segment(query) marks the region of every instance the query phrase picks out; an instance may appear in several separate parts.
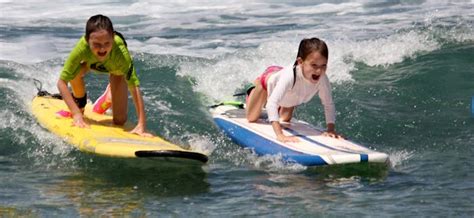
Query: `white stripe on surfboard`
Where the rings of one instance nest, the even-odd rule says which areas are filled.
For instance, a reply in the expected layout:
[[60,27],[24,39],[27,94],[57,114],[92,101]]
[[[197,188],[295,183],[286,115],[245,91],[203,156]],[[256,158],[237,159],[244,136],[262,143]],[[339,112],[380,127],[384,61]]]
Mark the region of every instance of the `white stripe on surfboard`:
[[[259,129],[255,126],[262,125],[268,125],[261,123],[249,123],[243,118],[230,118],[226,116],[218,115],[215,117],[219,117],[243,128],[247,129],[260,136],[268,140],[278,144],[283,147],[299,152],[310,155],[324,156],[329,155],[335,155],[333,154],[325,154],[320,151],[316,151],[307,146],[305,147],[300,144],[292,143],[282,143],[274,138],[276,137],[269,136],[269,134]],[[339,150],[339,149],[320,143],[322,145],[319,145],[311,141],[305,140],[315,147],[323,148],[326,150],[331,150],[344,153],[351,154],[359,155],[359,153],[355,153],[352,151]],[[306,139],[313,140],[308,138]],[[297,135],[300,136],[302,135]]]

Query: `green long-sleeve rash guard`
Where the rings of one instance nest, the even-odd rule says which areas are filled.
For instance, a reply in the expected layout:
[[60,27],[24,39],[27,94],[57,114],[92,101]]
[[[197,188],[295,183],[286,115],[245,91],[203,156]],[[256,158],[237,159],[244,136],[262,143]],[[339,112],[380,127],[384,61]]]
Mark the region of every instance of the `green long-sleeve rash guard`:
[[99,73],[108,73],[116,75],[124,75],[129,87],[130,86],[139,86],[139,82],[132,59],[124,42],[118,35],[115,35],[112,49],[108,55],[107,59],[103,62],[99,62],[95,55],[92,52],[84,36],[82,37],[71,52],[65,63],[59,78],[68,82],[75,78],[80,71],[81,63],[86,63],[90,70]]

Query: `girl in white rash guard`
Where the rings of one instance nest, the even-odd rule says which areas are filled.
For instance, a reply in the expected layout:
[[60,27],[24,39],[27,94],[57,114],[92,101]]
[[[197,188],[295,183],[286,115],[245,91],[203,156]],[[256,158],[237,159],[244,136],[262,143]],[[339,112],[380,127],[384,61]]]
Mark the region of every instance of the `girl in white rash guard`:
[[335,131],[335,107],[332,99],[331,88],[326,72],[328,57],[328,49],[325,42],[317,38],[302,39],[299,48],[297,58],[294,65],[284,68],[276,66],[271,66],[259,77],[254,81],[255,87],[248,90],[248,94],[246,112],[247,118],[249,122],[254,122],[258,120],[263,107],[266,104],[269,120],[272,124],[277,140],[285,142],[298,142],[298,138],[284,135],[279,120],[287,122],[291,120],[293,111],[296,106],[309,101],[317,92],[324,107],[327,128],[326,135],[337,138],[340,137]]

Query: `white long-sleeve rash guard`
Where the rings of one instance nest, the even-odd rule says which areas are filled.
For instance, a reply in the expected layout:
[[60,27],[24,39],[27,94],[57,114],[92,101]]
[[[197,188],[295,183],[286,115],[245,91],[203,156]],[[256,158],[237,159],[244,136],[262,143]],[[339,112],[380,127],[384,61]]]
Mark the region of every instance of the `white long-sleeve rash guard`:
[[278,107],[293,107],[309,101],[319,91],[319,96],[324,107],[326,123],[335,123],[335,106],[333,102],[330,83],[326,74],[322,75],[316,84],[312,83],[304,78],[300,66],[296,66],[296,81],[293,87],[294,76],[293,71],[293,64],[271,75],[267,80],[267,90],[268,92],[266,108],[268,113],[269,121],[279,121]]

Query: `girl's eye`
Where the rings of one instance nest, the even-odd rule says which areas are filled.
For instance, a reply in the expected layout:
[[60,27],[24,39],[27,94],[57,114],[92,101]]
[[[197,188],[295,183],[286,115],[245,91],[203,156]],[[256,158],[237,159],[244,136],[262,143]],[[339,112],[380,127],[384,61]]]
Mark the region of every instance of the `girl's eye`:
[[325,64],[320,65],[314,64],[312,64],[312,68],[317,69],[324,69],[328,66]]
[[95,48],[100,48],[104,47],[105,48],[110,46],[110,44],[111,43],[107,42],[103,44],[98,43],[94,43],[93,46]]

